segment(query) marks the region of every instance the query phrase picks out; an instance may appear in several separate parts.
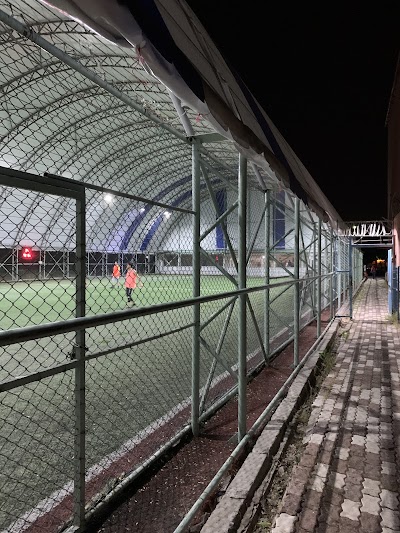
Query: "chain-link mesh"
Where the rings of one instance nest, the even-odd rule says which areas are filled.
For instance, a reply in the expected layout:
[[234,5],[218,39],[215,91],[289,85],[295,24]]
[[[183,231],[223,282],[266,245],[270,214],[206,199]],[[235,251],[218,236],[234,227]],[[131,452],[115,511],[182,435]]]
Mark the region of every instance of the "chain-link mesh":
[[[64,511],[68,516],[72,511],[72,484],[74,465],[73,461],[74,453],[73,445],[74,425],[74,380],[72,371],[67,371],[3,393],[0,411],[0,421],[2,428],[0,443],[0,487],[1,499],[0,522],[2,529],[9,525],[11,531],[22,531],[40,516],[57,507],[63,501]],[[58,524],[54,524],[50,515],[50,530],[55,531]],[[2,351],[0,358],[3,363],[6,354]],[[28,368],[32,372],[36,364]],[[35,512],[34,506],[39,507]]]
[[[1,168],[0,211],[0,395],[0,422],[3,428],[0,437],[0,528],[21,532],[34,524],[40,531],[55,531],[72,518],[74,496],[79,503],[79,469],[84,469],[85,497],[80,503],[90,508],[119,481],[134,472],[174,438],[191,420],[194,344],[199,343],[199,415],[207,414],[216,403],[236,391],[239,335],[238,252],[241,236],[238,218],[237,151],[229,140],[203,146],[200,161],[200,235],[194,236],[192,150],[166,90],[146,72],[133,52],[113,46],[72,21],[64,20],[43,5],[34,1],[0,2],[0,8],[27,25],[83,67],[79,72],[3,23],[0,34],[2,96],[0,100],[0,166],[20,171],[13,174]],[[323,227],[320,251],[316,216],[302,206],[297,249],[295,243],[296,222],[293,196],[288,191],[272,192],[269,204],[253,170],[249,165],[246,231],[246,288],[259,290],[247,294],[246,310],[247,372],[252,372],[294,336],[295,262],[298,257],[300,286],[300,321],[303,326],[318,314],[317,280],[321,262],[322,308],[341,304],[348,296],[349,274],[332,275],[333,269],[346,270],[349,260],[347,243],[333,236],[329,227]],[[194,305],[184,305],[193,296],[197,273],[200,277],[200,298],[229,294],[200,303],[199,324],[195,323]],[[212,127],[185,108],[195,134],[211,133]],[[125,97],[92,81],[87,72],[97,75]],[[75,317],[107,318],[78,328]],[[121,316],[117,312],[134,309],[140,313]],[[197,245],[200,253],[199,272],[195,272]],[[79,436],[85,434],[84,458]],[[15,337],[15,330],[23,332],[25,341]],[[52,332],[42,333],[50,323]]]
[[[86,421],[86,504],[91,505],[110,484],[153,455],[191,419],[193,314],[191,306],[115,321],[112,312],[186,300],[193,295],[193,212],[157,204],[157,190],[152,200],[136,199],[128,195],[99,191],[86,186],[86,224],[85,287],[87,316],[110,314],[109,324],[87,328],[85,333],[86,379],[85,417]],[[3,527],[36,517],[38,504],[48,512],[61,507],[63,518],[70,516],[73,485],[71,467],[62,466],[73,458],[74,398],[71,371],[62,367],[75,361],[75,333],[71,331],[64,334],[30,340],[2,347],[1,381],[9,383],[1,416],[7,430],[2,437],[1,457],[3,464],[2,492],[5,496]],[[76,246],[77,219],[75,200],[7,186],[3,187],[2,278],[1,327],[5,330],[70,319],[76,315],[78,275]],[[249,193],[253,207],[258,203],[258,209],[249,211],[247,243],[247,288],[264,287],[268,271],[270,288],[250,293],[247,299],[247,347],[249,372],[293,335],[294,294],[292,282],[295,256],[294,235],[294,212],[290,196],[279,193],[271,206],[265,207],[264,195],[254,190]],[[238,316],[237,298],[233,296],[201,304],[200,318],[200,409],[202,413],[237,384]],[[201,215],[201,297],[235,291],[238,287],[237,255],[238,235],[234,192],[204,187]],[[317,244],[315,224],[303,211],[299,230],[301,295],[300,315],[306,324],[316,313]],[[321,276],[330,272],[332,246],[329,232],[321,232]],[[30,437],[39,433],[46,453],[29,452],[17,471],[14,458],[25,451]],[[337,269],[347,263],[346,243],[337,239]],[[322,280],[322,306],[328,306],[331,277]],[[268,333],[272,344],[265,346],[265,310],[267,291],[269,307]],[[54,440],[65,440],[67,455],[52,453]],[[34,409],[37,428],[30,430],[20,439]],[[229,211],[222,229],[214,221]],[[265,243],[265,231],[270,231],[271,248],[268,252]],[[63,217],[55,218],[54,209],[62,203]],[[27,386],[21,387],[17,380],[30,375]],[[127,287],[129,275],[134,270],[133,287]],[[40,372],[51,370],[54,376],[42,378]],[[32,484],[32,468],[41,481]],[[70,428],[61,434],[57,428],[61,425]],[[50,512],[56,528],[60,521]]]

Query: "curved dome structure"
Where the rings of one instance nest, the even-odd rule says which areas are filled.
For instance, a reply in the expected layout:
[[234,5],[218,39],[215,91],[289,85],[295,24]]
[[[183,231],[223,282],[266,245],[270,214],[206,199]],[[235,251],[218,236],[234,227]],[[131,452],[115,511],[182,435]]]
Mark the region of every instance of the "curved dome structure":
[[[188,209],[191,205],[191,138],[211,141],[218,134],[218,142],[204,142],[201,146],[204,161],[212,169],[214,185],[222,180],[237,182],[237,148],[252,160],[249,170],[249,186],[263,190],[289,187],[323,217],[328,217],[337,224],[340,218],[287,144],[238,77],[233,75],[189,8],[176,1],[154,3],[148,13],[138,8],[137,15],[115,2],[80,2],[79,10],[73,2],[54,1],[51,8],[36,1],[18,1],[13,4],[12,12],[1,11],[0,18],[3,22],[1,38],[1,119],[0,165],[39,175],[48,173],[119,191],[129,192],[158,202]],[[119,249],[126,249],[133,226],[149,220],[151,209],[133,219],[120,205],[116,220],[126,219],[125,227],[109,227],[108,242],[115,232],[124,232]],[[41,229],[43,242],[50,241],[51,229],[68,211],[66,199],[43,211]],[[36,200],[34,196],[21,202],[18,215],[25,224],[37,224],[29,220]],[[6,246],[18,245],[20,236],[9,234]],[[92,221],[101,221],[105,215],[95,206]],[[66,12],[82,20],[84,25],[68,18]],[[167,36],[159,38],[160,24]],[[151,35],[146,35],[138,20]],[[36,235],[35,241],[39,246],[41,239]]]

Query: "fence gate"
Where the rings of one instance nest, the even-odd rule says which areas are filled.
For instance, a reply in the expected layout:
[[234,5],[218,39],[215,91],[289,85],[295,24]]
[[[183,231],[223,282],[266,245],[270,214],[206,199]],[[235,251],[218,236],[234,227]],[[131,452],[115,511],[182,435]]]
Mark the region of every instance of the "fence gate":
[[[0,173],[1,208],[0,265],[0,424],[2,428],[0,439],[0,492],[2,496],[0,515],[0,529],[22,531],[28,526],[33,507],[45,501],[47,506],[57,504],[56,490],[74,480],[76,501],[83,498],[84,476],[84,361],[85,331],[57,333],[46,338],[40,334],[40,324],[84,316],[85,312],[85,192],[83,186],[73,180],[48,178],[1,167]],[[65,276],[65,256],[73,257],[73,267]],[[55,258],[51,267],[45,264],[45,256]],[[68,305],[64,305],[61,301],[67,292]],[[71,498],[69,511],[73,512],[74,503]],[[62,221],[57,215],[61,209],[63,213]],[[24,341],[19,336],[24,327]],[[75,509],[83,508],[75,501]],[[80,458],[73,462],[72,457]]]

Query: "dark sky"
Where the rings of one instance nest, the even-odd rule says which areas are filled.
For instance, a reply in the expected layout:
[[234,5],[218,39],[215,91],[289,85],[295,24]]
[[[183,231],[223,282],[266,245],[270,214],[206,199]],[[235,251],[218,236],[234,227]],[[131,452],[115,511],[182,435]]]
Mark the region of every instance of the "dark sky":
[[377,3],[357,2],[337,3],[247,1],[239,2],[223,0],[187,0],[230,65],[235,68],[344,220],[365,220],[380,219],[387,216],[387,132],[385,121],[400,45],[400,3],[384,1]]

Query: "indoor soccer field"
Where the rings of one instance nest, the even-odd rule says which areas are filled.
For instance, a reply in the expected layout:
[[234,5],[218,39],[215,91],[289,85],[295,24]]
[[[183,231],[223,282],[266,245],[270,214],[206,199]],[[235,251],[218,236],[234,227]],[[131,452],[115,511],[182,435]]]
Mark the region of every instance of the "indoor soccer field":
[[[0,313],[0,329],[3,330],[69,319],[75,317],[75,280],[54,280],[7,283],[0,283],[0,295],[2,302]],[[133,296],[136,306],[150,306],[156,304],[184,300],[192,297],[192,276],[160,275],[140,275],[141,286],[135,288]],[[86,308],[88,316],[120,310],[128,308],[123,277],[116,286],[107,278],[93,278],[86,281]],[[219,275],[214,276],[208,275],[201,279],[201,296],[236,290],[234,286],[227,278]],[[262,285],[264,278],[248,278],[247,287]],[[284,291],[285,287],[271,291],[271,299]],[[289,303],[281,301],[278,309],[284,309]],[[280,278],[271,282],[284,281]]]
[[[87,354],[94,356],[87,362],[86,381],[86,430],[88,467],[96,464],[146,428],[157,428],[165,413],[178,413],[191,394],[192,307],[183,308],[88,329],[86,333]],[[4,504],[0,526],[5,526],[9,515],[21,515],[26,509],[21,502],[34,500],[37,494],[49,494],[74,477],[68,459],[73,453],[74,415],[74,372],[69,370],[34,382],[15,390],[1,406],[0,418],[4,421],[1,439],[0,469],[3,485]],[[10,329],[73,318],[75,306],[75,283],[67,280],[50,280],[0,284],[2,303],[0,329]],[[0,350],[1,382],[69,362],[75,334],[68,333],[12,345]],[[192,279],[188,276],[144,275],[142,279],[143,286],[134,290],[134,300],[138,308],[163,302],[183,300],[191,297]],[[128,309],[123,282],[116,286],[108,279],[89,279],[87,285],[87,310],[90,315]],[[281,286],[270,290],[271,306],[271,335],[276,334],[289,319],[293,306],[292,288]],[[227,373],[225,368],[234,366],[237,359],[237,304],[232,309],[213,380]],[[201,332],[208,346],[214,347],[219,343],[229,312],[229,305]],[[201,281],[201,294],[205,295],[233,290],[233,284],[221,276],[204,276]],[[202,323],[226,305],[227,299],[201,304],[201,319]],[[250,295],[251,306],[258,321],[262,325],[264,295],[261,291]],[[201,386],[205,384],[213,358],[207,350],[201,349]],[[248,317],[248,353],[258,350],[259,344],[252,320]],[[16,487],[14,481],[16,469],[23,473],[24,483]],[[250,278],[253,285],[262,285],[262,278]],[[3,461],[3,457],[12,457],[12,461]],[[34,446],[35,453],[25,453]]]

